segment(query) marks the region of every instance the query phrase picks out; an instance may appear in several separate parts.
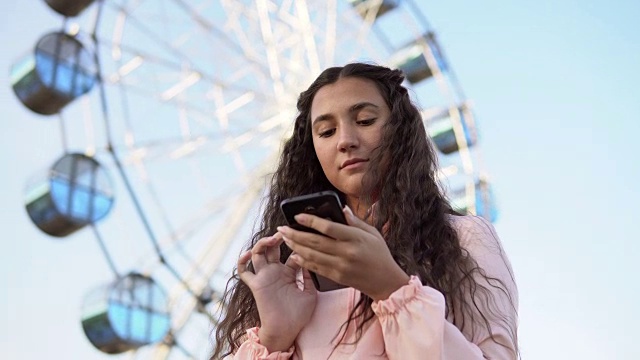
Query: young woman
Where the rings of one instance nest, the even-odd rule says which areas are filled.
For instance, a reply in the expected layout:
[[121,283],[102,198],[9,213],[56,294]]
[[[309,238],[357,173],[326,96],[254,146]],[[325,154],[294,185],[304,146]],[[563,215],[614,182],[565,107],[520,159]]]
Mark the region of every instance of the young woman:
[[[513,359],[518,357],[517,336],[517,291],[511,268],[492,225],[482,218],[456,214],[449,205],[438,183],[436,155],[426,136],[419,111],[411,102],[400,71],[367,64],[356,63],[325,70],[299,98],[293,135],[285,144],[278,168],[273,177],[260,229],[238,261],[237,274],[230,281],[225,297],[228,306],[216,331],[216,343],[212,358],[260,359]],[[332,189],[341,197],[348,226],[310,215],[297,215],[299,223],[318,230],[321,234],[297,231],[287,226],[278,206],[286,198]],[[318,293],[309,277],[309,271],[346,285],[345,289]]]

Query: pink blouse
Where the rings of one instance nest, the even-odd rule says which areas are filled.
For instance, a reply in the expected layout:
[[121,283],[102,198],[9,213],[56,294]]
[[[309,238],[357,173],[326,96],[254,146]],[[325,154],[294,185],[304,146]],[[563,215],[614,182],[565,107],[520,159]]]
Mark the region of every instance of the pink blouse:
[[[311,360],[342,359],[426,359],[431,360],[516,359],[516,335],[510,332],[517,327],[517,290],[510,264],[503,251],[499,240],[492,225],[482,218],[473,216],[451,216],[452,223],[459,235],[462,245],[478,263],[488,277],[497,278],[506,285],[508,294],[492,286],[479,276],[476,281],[491,290],[496,302],[497,308],[506,319],[494,318],[487,310],[483,301],[478,301],[478,306],[491,324],[491,333],[478,323],[472,330],[470,325],[461,331],[445,317],[445,301],[441,292],[422,284],[416,276],[412,276],[408,284],[395,291],[388,299],[374,302],[371,307],[377,318],[367,324],[359,341],[354,344],[357,325],[352,323],[348,328],[345,339],[339,346],[335,346],[341,336],[336,336],[359,298],[359,291],[352,288],[318,293],[317,305],[310,321],[301,331],[289,351],[271,353],[261,344],[257,335],[257,328],[247,329],[247,339],[231,358],[239,360],[260,359],[270,360],[299,359]],[[491,340],[491,334],[498,343]]]

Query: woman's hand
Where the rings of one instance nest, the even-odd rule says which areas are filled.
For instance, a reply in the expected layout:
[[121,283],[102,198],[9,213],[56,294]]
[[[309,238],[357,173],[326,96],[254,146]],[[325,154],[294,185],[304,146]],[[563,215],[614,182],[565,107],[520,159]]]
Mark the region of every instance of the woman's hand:
[[[258,334],[260,341],[270,352],[279,351],[286,351],[290,348],[301,329],[310,319],[316,304],[317,293],[307,271],[303,269],[303,276],[304,284],[301,290],[298,286],[296,274],[300,267],[289,257],[285,264],[280,263],[280,245],[283,239],[279,233],[274,236],[260,239],[251,250],[241,255],[238,261],[238,273],[241,279],[251,290],[255,299],[260,318],[261,325]],[[251,259],[255,273],[248,271],[247,265]]]
[[320,235],[296,230],[285,226],[277,228],[286,243],[295,253],[292,258],[299,266],[331,279],[337,282],[357,289],[375,300],[382,300],[388,298],[390,294],[409,282],[409,277],[399,266],[392,257],[385,241],[376,228],[357,218],[347,206],[343,211],[349,226],[337,223],[308,214],[300,214],[296,216],[296,221],[302,225],[315,229],[325,235]]

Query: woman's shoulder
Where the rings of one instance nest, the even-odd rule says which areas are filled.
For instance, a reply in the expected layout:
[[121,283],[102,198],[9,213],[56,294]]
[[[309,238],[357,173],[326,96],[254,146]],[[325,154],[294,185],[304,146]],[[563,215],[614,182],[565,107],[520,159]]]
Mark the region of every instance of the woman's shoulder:
[[460,245],[466,248],[483,244],[490,247],[498,246],[500,249],[500,240],[492,223],[482,217],[473,215],[448,215],[448,220],[457,233],[460,240]]
[[483,268],[488,269],[492,269],[497,272],[502,272],[506,270],[512,276],[511,265],[505,252],[501,241],[492,223],[480,216],[468,215],[461,216],[449,215],[450,223],[457,233],[461,247],[465,249],[478,263]]
[[500,279],[505,284],[509,291],[515,304],[517,304],[517,289],[513,272],[512,267],[499,238],[492,223],[482,217],[469,215],[462,216],[450,215],[449,220],[454,229],[457,231],[461,247],[465,249],[483,270],[485,275],[494,278]]

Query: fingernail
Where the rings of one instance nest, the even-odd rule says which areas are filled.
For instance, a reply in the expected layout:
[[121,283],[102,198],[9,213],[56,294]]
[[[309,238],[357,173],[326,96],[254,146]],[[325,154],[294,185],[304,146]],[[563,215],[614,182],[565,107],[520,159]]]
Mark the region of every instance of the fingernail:
[[278,226],[277,229],[278,232],[283,233],[286,231],[286,227],[284,226]]
[[348,205],[345,205],[345,212],[350,216],[354,216],[353,212],[352,211]]
[[294,216],[294,217],[297,222],[302,225],[306,224],[306,223],[308,220],[308,216],[305,214],[298,214]]

